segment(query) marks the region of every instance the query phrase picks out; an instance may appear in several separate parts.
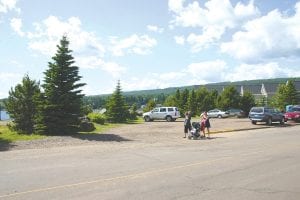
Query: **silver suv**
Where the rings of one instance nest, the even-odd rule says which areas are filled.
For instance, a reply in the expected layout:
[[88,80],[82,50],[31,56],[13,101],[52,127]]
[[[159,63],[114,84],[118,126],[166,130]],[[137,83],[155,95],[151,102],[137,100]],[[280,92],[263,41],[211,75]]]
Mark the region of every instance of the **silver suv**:
[[155,120],[163,120],[163,119],[168,121],[169,122],[174,121],[178,118],[180,117],[180,113],[177,107],[158,107],[156,108],[155,108],[149,112],[144,113],[143,116],[144,120],[147,122]]

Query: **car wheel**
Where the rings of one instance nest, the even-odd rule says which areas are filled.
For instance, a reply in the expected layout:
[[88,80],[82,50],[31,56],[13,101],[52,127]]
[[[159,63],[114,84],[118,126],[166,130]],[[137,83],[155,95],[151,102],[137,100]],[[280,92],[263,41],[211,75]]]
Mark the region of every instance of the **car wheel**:
[[149,116],[145,116],[144,118],[145,122],[150,122],[151,120]]
[[252,124],[256,125],[258,123],[256,121],[252,121]]
[[172,121],[172,117],[171,116],[167,116],[166,119],[169,123],[170,122]]
[[285,118],[282,118],[280,122],[281,125],[284,125],[285,123]]
[[216,116],[220,119],[221,117],[222,119],[222,115],[221,115]]
[[267,125],[272,125],[272,119],[271,118],[272,117],[268,118],[267,123]]

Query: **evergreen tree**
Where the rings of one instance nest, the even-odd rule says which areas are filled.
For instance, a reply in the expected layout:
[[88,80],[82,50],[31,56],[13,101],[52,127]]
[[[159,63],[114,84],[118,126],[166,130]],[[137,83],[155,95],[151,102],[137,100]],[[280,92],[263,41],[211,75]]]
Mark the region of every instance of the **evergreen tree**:
[[207,110],[208,108],[207,103],[208,105],[207,100],[208,95],[209,97],[209,91],[204,87],[200,87],[196,92],[197,109],[197,113],[199,116],[202,112]]
[[240,98],[240,96],[238,92],[234,86],[227,86],[221,94],[218,103],[218,107],[221,109],[226,110],[231,108],[235,108],[239,106]]
[[169,95],[164,102],[164,105],[167,106],[172,106],[177,107],[177,101],[175,95]]
[[40,91],[39,84],[35,81],[30,79],[27,74],[22,80],[22,84],[18,84],[15,88],[10,90],[8,99],[5,103],[6,108],[8,113],[13,120],[13,126],[9,126],[14,130],[21,133],[30,134],[34,133],[35,129],[34,130],[37,111],[37,103],[40,96]]
[[240,108],[244,111],[246,116],[248,116],[250,110],[254,105],[255,107],[255,99],[251,92],[249,91],[245,91],[243,95],[240,100]]
[[189,94],[188,101],[188,110],[191,111],[191,115],[194,116],[195,116],[197,110],[195,109],[197,109],[196,94],[194,89],[192,89]]
[[277,91],[275,95],[272,100],[272,105],[282,110],[285,110],[285,106],[290,105],[294,105],[299,103],[299,99],[297,93],[296,87],[295,86],[294,81],[290,80],[286,83],[288,84],[280,84],[277,89]]
[[188,109],[188,103],[189,91],[188,89],[184,89],[181,94],[180,96],[179,107],[180,113],[185,113]]
[[156,107],[156,104],[154,100],[152,99],[150,99],[147,103],[144,109],[143,108],[144,112],[147,112],[151,110]]
[[53,58],[52,56],[53,61],[49,63],[49,67],[44,74],[45,74],[45,78],[44,83],[42,86],[44,89],[44,94],[45,102],[41,112],[41,117],[39,127],[45,130],[39,130],[48,134],[64,134],[73,133],[77,128],[79,124],[79,117],[81,116],[82,98],[84,95],[81,94],[81,90],[79,88],[85,85],[84,83],[78,83],[82,77],[77,74],[79,70],[77,66],[74,66],[75,61],[71,53],[72,52],[69,48],[69,42],[66,36],[62,36],[64,37],[60,40],[60,45],[57,45],[57,52]]
[[289,80],[288,82],[287,80],[286,89],[286,105],[284,106],[289,105],[294,105],[299,103],[299,100],[297,90],[295,84],[293,80]]
[[180,107],[180,103],[181,93],[179,89],[177,89],[175,95],[175,99],[176,103],[175,106],[179,108]]
[[119,123],[126,122],[129,116],[129,109],[125,102],[125,98],[122,94],[121,85],[120,86],[120,81],[118,81],[115,91],[109,99],[107,105],[107,109],[106,114],[108,118],[108,120],[112,122]]
[[211,90],[209,94],[210,98],[210,103],[209,108],[206,109],[209,110],[216,108],[217,106],[218,99],[219,95],[217,90],[213,89],[212,92]]

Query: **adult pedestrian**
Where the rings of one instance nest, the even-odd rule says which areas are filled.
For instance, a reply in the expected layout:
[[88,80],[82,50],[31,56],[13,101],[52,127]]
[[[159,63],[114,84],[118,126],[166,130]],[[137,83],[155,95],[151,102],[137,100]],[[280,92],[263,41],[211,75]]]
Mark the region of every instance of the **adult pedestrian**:
[[185,113],[184,129],[184,137],[182,138],[186,138],[187,134],[190,134],[191,128],[192,128],[191,123],[191,115],[190,111],[189,111]]

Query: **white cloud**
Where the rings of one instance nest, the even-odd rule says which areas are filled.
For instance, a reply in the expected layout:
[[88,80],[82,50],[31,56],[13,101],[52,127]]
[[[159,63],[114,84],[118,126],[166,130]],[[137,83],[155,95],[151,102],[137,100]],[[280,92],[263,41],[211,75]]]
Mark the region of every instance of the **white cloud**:
[[277,64],[279,63],[273,62],[269,62],[271,63],[261,64],[242,64],[234,69],[229,73],[227,74],[228,80],[234,81],[245,80],[266,79],[280,77],[295,77],[300,76],[300,71],[296,71],[284,66]]
[[0,13],[8,13],[6,12],[14,10],[17,11],[18,13],[20,12],[20,8],[17,8],[16,6],[17,0],[0,0]]
[[228,68],[228,67],[225,61],[221,60],[217,60],[213,61],[206,61],[197,63],[193,63],[189,65],[188,65],[186,70],[190,75],[198,80],[202,81],[204,80],[207,82],[217,82],[225,78],[226,72],[226,71]]
[[101,69],[109,73],[112,77],[117,78],[119,78],[123,72],[124,73],[126,70],[126,68],[122,66],[117,63],[113,62],[107,62],[102,65],[104,66],[101,66]]
[[70,47],[74,52],[79,53],[93,52],[95,54],[101,55],[105,52],[105,48],[101,43],[99,38],[92,32],[83,31],[81,27],[81,22],[79,18],[75,17],[71,17],[65,21],[60,21],[57,17],[53,16],[49,16],[49,17],[45,19],[42,23],[34,23],[35,30],[32,32],[28,32],[27,36],[30,41],[29,44],[29,48],[40,52],[46,55],[53,55],[56,50],[56,46],[61,38],[65,33],[70,41]]
[[[20,84],[23,76],[24,75],[19,73],[5,72],[0,72],[0,81],[1,89],[2,91],[0,93],[0,99],[3,98],[7,98],[9,94],[8,93],[8,92],[11,88],[15,86],[16,86],[19,82]],[[3,91],[8,91],[6,92],[2,92]]]
[[111,39],[112,46],[111,47],[111,52],[116,56],[123,56],[126,54],[124,53],[135,54],[144,55],[152,53],[151,52],[151,47],[152,49],[155,45],[156,47],[157,41],[153,38],[152,38],[147,35],[143,35],[139,36],[135,34],[134,34],[127,38],[121,39],[120,39],[116,37],[112,38]]
[[232,41],[225,43],[221,44],[221,51],[229,54],[236,58],[241,60],[245,62],[259,62],[263,60],[268,59],[287,57],[299,55],[300,47],[300,22],[300,2],[298,2],[295,7],[295,15],[291,16],[287,16],[281,13],[277,10],[273,10],[266,15],[260,18],[255,19],[246,23],[244,27],[244,31],[239,31],[233,35]]
[[198,1],[194,1],[190,3],[185,6],[183,1],[169,0],[169,10],[174,12],[174,19],[170,23],[170,27],[178,26],[183,27],[200,27],[202,33],[198,34],[193,33],[189,35],[190,39],[187,41],[193,46],[191,51],[195,52],[199,51],[211,44],[217,41],[219,41],[227,29],[231,29],[236,27],[244,21],[259,15],[259,10],[254,6],[254,2],[252,0],[246,5],[240,2],[234,7],[229,0],[210,0],[205,3],[203,8],[199,5]]
[[176,43],[180,45],[184,45],[185,44],[185,40],[184,36],[174,36],[174,39]]
[[180,12],[183,8],[183,3],[186,1],[184,0],[169,0],[168,3],[169,10],[175,12]]
[[11,20],[10,24],[12,28],[16,33],[22,37],[23,35],[24,37],[24,32],[20,29],[22,29],[22,19],[18,18],[15,18],[11,19]]
[[135,90],[156,89],[161,89],[169,87],[180,86],[182,86],[182,80],[185,75],[185,73],[177,72],[171,72],[162,74],[155,73],[151,73],[145,74],[141,77],[133,77],[128,80],[122,80],[122,86],[124,90],[129,91]]
[[113,62],[106,62],[101,59],[101,58],[94,56],[86,56],[82,57],[79,57],[76,59],[77,65],[81,67],[81,68],[90,69],[100,69],[106,72],[114,78],[118,78],[119,77],[124,73],[126,72],[126,68],[122,66],[117,63]]
[[147,25],[147,30],[154,32],[161,33],[163,33],[164,29],[154,25]]

